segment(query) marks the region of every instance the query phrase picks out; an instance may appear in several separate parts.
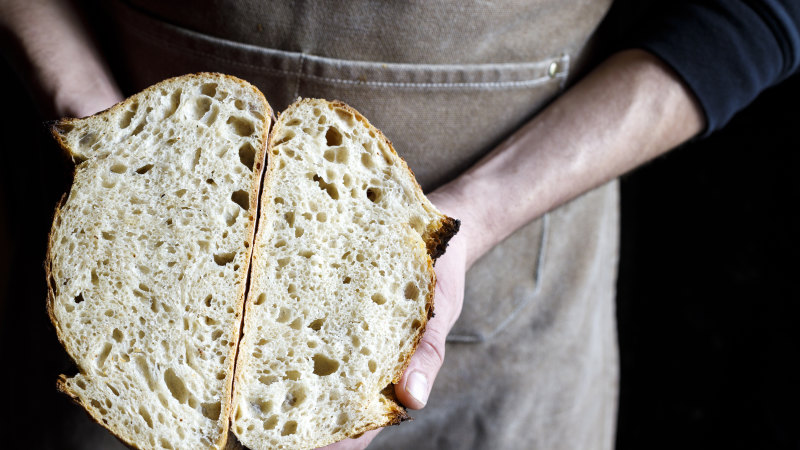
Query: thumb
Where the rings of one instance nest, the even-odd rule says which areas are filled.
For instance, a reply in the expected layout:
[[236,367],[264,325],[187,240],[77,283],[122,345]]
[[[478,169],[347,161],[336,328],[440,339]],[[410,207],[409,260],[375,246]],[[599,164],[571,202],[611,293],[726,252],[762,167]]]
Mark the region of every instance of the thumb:
[[436,325],[438,316],[431,320],[409,364],[395,388],[395,393],[402,404],[412,409],[421,409],[426,405],[433,383],[444,361],[446,332],[442,332]]
[[437,261],[436,269],[437,279],[434,298],[435,302],[434,309],[435,315],[428,323],[415,352],[399,381],[395,386],[395,394],[403,405],[412,409],[422,409],[426,404],[434,381],[444,361],[446,337],[459,315],[462,307],[464,288],[465,264],[461,246],[452,244],[447,253]]

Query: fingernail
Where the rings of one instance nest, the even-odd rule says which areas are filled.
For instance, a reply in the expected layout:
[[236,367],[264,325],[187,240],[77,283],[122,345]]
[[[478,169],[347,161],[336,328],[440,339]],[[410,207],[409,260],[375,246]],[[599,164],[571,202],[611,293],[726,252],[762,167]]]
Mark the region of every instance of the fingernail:
[[422,373],[418,371],[414,371],[409,376],[406,383],[406,391],[415,399],[423,405],[427,403],[429,393],[427,377]]

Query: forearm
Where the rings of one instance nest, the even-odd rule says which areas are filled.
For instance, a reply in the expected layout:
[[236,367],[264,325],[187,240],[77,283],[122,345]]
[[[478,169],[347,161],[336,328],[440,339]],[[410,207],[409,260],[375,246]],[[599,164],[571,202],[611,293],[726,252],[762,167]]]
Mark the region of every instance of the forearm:
[[687,140],[703,130],[704,118],[692,95],[675,75],[655,57],[643,51],[631,50],[614,55],[544,110],[526,125],[465,173],[433,194],[434,202],[441,205],[445,212],[461,215],[463,235],[469,239],[467,262],[469,266],[487,251],[523,225],[550,210],[628,171]]
[[0,0],[0,26],[3,36],[4,52],[11,57],[12,62],[24,80],[30,87],[43,114],[47,116],[73,115],[80,116],[91,114],[107,107],[119,100],[120,95],[107,67],[71,4],[65,0]]

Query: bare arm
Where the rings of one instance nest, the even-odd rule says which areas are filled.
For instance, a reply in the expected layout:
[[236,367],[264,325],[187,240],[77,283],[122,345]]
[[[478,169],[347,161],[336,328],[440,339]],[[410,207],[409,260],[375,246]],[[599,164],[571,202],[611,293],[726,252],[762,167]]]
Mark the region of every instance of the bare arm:
[[704,125],[704,118],[692,95],[672,71],[653,55],[639,50],[630,50],[614,55],[471,169],[454,181],[437,191],[436,198],[447,197],[464,217],[463,231],[470,237],[468,261],[469,266],[488,250],[527,222],[591,189],[611,180],[678,145],[700,132]]
[[[671,149],[699,133],[704,127],[704,117],[694,98],[676,75],[655,56],[641,50],[629,50],[611,57],[468,171],[430,195],[431,200],[447,214],[462,219],[461,231],[452,241],[447,253],[437,263],[436,316],[430,321],[422,342],[396,389],[399,398],[407,407],[418,408],[424,405],[434,378],[442,363],[445,338],[459,315],[463,298],[464,272],[483,254],[529,221]],[[425,378],[423,388],[413,387],[408,378],[414,373],[417,381]]]
[[31,90],[43,115],[47,117],[73,116],[82,117],[106,108],[119,101],[122,97],[107,67],[73,7],[67,0],[0,0],[0,32],[4,53],[10,56],[12,63]]

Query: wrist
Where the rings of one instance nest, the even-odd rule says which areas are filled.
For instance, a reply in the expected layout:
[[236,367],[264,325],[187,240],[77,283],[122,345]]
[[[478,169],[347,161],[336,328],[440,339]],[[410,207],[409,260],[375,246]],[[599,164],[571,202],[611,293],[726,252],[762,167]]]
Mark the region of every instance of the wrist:
[[482,215],[484,211],[479,200],[467,198],[466,193],[460,184],[466,181],[461,177],[439,188],[427,195],[429,199],[443,214],[460,221],[459,231],[451,241],[451,245],[455,243],[462,245],[466,252],[465,256],[467,269],[495,244],[491,239],[492,233]]

